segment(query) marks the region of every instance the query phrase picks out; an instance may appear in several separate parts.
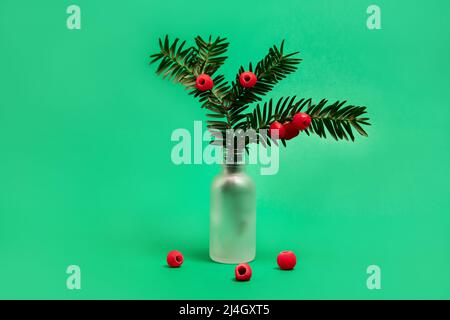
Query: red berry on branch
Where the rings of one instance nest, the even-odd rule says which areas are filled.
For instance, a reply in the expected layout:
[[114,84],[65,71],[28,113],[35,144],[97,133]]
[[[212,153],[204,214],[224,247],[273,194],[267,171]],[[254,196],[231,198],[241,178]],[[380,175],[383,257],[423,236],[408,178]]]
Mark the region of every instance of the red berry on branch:
[[308,128],[311,123],[311,118],[308,114],[304,113],[298,113],[294,115],[292,122],[295,127],[299,130],[301,131],[306,129],[307,128]]
[[278,255],[277,260],[278,266],[283,270],[291,270],[295,267],[296,263],[296,258],[295,254],[291,251],[283,251]]
[[251,268],[247,263],[243,263],[236,266],[235,271],[235,277],[237,281],[246,281],[250,280],[251,276],[252,276],[252,272]]
[[214,84],[213,81],[209,75],[205,74],[200,74],[196,79],[196,85],[195,85],[198,90],[203,91],[211,90],[212,89]]
[[289,140],[299,135],[299,130],[294,126],[292,122],[285,122],[283,125],[284,129],[285,127],[285,132],[284,139]]
[[167,256],[167,264],[171,267],[180,267],[184,260],[183,256],[180,252],[176,250],[173,250],[169,252]]
[[285,129],[283,125],[280,122],[276,121],[270,125],[269,133],[272,138],[274,138],[276,130],[278,130],[278,139],[284,139],[285,135]]
[[255,86],[256,82],[257,82],[257,78],[255,74],[252,72],[248,71],[240,74],[239,79],[241,85],[246,88],[250,88],[254,86]]

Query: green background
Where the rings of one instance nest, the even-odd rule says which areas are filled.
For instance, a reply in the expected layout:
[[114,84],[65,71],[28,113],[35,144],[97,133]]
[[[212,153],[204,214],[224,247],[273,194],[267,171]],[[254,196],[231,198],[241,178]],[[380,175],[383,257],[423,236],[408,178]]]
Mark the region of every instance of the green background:
[[[26,298],[225,299],[450,298],[450,208],[448,190],[450,153],[449,110],[450,33],[445,13],[450,10],[449,1],[374,1],[381,7],[382,30],[369,31],[366,26],[366,9],[373,1],[181,1],[32,1],[0,0],[0,298]],[[281,151],[281,166],[277,176],[259,176],[257,167],[248,168],[257,185],[258,211],[257,260],[252,263],[254,275],[250,283],[233,282],[234,266],[211,263],[208,258],[209,196],[210,183],[221,167],[204,165],[176,166],[170,160],[172,130],[179,128],[192,128],[194,120],[204,120],[204,111],[183,89],[154,75],[154,67],[148,67],[148,55],[158,50],[157,38],[166,34],[188,40],[197,35],[221,35],[230,38],[229,58],[222,70],[230,80],[241,64],[260,60],[270,46],[286,38],[286,50],[301,50],[304,61],[298,72],[279,84],[271,97],[295,94],[303,97],[341,99],[368,106],[372,124],[368,137],[349,143],[302,136]],[[299,262],[294,272],[282,272],[276,268],[276,254],[285,248],[296,251]],[[66,29],[66,7],[74,2],[82,8],[82,30]],[[82,290],[66,290],[66,267],[72,264],[82,267]],[[366,288],[366,266],[379,265],[382,271],[382,289],[371,291]],[[176,270],[165,267],[165,254],[173,248],[184,252],[185,264]]]

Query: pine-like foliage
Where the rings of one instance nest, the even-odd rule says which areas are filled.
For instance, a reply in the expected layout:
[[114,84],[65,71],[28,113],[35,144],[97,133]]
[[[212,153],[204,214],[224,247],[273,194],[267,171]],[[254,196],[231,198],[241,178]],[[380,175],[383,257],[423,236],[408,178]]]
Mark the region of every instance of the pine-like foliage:
[[[326,139],[327,134],[337,140],[355,140],[354,132],[367,137],[363,125],[370,125],[366,116],[366,107],[346,105],[346,101],[330,103],[325,99],[314,105],[311,99],[298,99],[294,97],[280,98],[275,105],[272,99],[262,105],[258,104],[250,113],[248,109],[252,103],[261,101],[262,97],[272,90],[276,84],[290,74],[296,71],[301,60],[298,56],[299,52],[284,53],[284,40],[280,46],[273,46],[264,58],[257,63],[255,69],[251,63],[247,70],[241,65],[234,81],[229,84],[223,75],[215,75],[219,68],[224,64],[229,43],[223,38],[218,37],[213,40],[210,36],[207,41],[199,36],[195,38],[195,46],[187,47],[184,40],[181,44],[178,38],[171,42],[167,36],[159,41],[160,51],[152,55],[150,63],[159,63],[155,73],[183,85],[195,97],[199,99],[203,108],[207,109],[207,125],[214,137],[213,141],[218,145],[224,142],[217,137],[224,136],[227,129],[253,129],[258,132],[259,138],[257,142],[271,144],[271,138],[263,134],[273,121],[285,122],[290,121],[295,113],[305,112],[311,116],[312,120],[311,124],[305,131],[306,135],[314,134]],[[195,78],[204,72],[213,78],[214,86],[211,90],[201,92],[195,88]],[[251,88],[245,88],[239,84],[239,75],[245,71],[253,71],[258,79],[255,86]],[[284,146],[285,141],[281,140]]]
[[176,39],[171,44],[167,35],[164,41],[159,39],[160,52],[150,56],[151,59],[150,64],[160,61],[155,73],[163,76],[163,78],[173,79],[174,82],[183,84],[188,88],[194,88],[196,76],[194,70],[197,62],[197,58],[194,47],[185,48],[186,40],[179,44],[179,39]]
[[257,63],[255,70],[254,71],[252,65],[250,62],[248,70],[254,72],[258,80],[256,84],[253,88],[245,88],[239,84],[239,75],[243,72],[248,71],[242,66],[241,66],[236,76],[235,80],[232,84],[232,88],[230,92],[230,100],[233,101],[233,106],[240,107],[261,100],[261,97],[271,91],[276,84],[290,74],[297,70],[297,66],[302,60],[296,56],[300,53],[296,52],[285,54],[284,51],[284,40],[279,47],[275,46],[271,47],[268,53],[262,60]]
[[227,57],[223,55],[227,52],[229,44],[226,40],[226,38],[222,38],[218,37],[213,42],[210,36],[208,41],[203,40],[199,35],[195,40],[197,47],[193,49],[196,58],[195,63],[194,74],[197,75],[204,73],[213,76],[216,71],[223,65]]
[[[361,125],[370,125],[368,122],[369,118],[365,117],[366,112],[366,107],[360,106],[346,105],[346,101],[337,101],[328,105],[328,100],[322,99],[319,103],[314,104],[311,99],[298,99],[294,96],[292,97],[280,98],[275,105],[272,99],[262,105],[258,104],[251,113],[247,115],[247,127],[254,129],[258,132],[262,129],[268,130],[271,123],[275,121],[282,123],[287,121],[291,121],[294,115],[299,112],[304,112],[310,115],[312,120],[310,126],[305,131],[306,135],[315,134],[322,138],[327,138],[327,133],[336,140],[355,140],[354,131],[364,136],[368,135]],[[263,143],[266,142],[270,144],[270,137],[266,134],[260,137]],[[287,143],[283,140],[281,140],[284,145]]]

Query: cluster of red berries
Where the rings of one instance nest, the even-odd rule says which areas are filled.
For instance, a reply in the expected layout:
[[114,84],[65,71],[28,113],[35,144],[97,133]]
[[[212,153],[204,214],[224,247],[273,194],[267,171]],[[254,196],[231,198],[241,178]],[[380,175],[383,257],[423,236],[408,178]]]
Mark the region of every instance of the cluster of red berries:
[[277,136],[275,132],[278,132],[278,139],[282,139],[289,140],[299,135],[299,132],[304,130],[310,126],[311,122],[311,117],[307,114],[302,112],[298,112],[300,113],[295,114],[291,121],[284,122],[282,125],[279,121],[274,121],[270,126],[270,134],[272,138],[276,138]]
[[[275,121],[270,125],[270,135],[274,138],[277,136],[273,132],[278,131],[278,139],[282,139],[289,140],[299,135],[299,132],[304,130],[310,126],[311,122],[311,118],[308,114],[300,112],[300,113],[295,114],[292,120],[282,123]],[[206,74],[200,74],[196,79],[196,88],[201,91],[211,90],[214,86],[214,82],[210,76]],[[255,86],[257,82],[257,78],[255,74],[251,71],[242,72],[239,76],[239,81],[242,86],[246,88],[251,88]]]
[[[297,260],[295,254],[291,251],[283,251],[277,255],[277,264],[281,270],[291,270],[295,267]],[[247,281],[251,279],[252,273],[252,269],[248,263],[243,263],[237,265],[235,269],[235,279],[238,281]],[[173,250],[168,253],[167,258],[167,263],[170,267],[175,268],[180,267],[184,260],[183,256],[178,250]]]
[[[200,74],[196,79],[196,85],[195,85],[198,90],[203,91],[211,90],[213,88],[214,84],[213,80],[212,79],[209,75],[205,74]],[[248,71],[240,74],[239,79],[240,84],[244,87],[246,88],[250,88],[256,85],[257,79],[256,75],[252,72]]]

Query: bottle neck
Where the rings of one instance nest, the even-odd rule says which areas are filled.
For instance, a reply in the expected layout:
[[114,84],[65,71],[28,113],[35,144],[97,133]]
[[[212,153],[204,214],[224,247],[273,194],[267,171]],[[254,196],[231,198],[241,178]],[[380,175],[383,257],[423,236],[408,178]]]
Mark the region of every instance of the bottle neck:
[[245,165],[243,164],[223,164],[223,172],[226,174],[232,174],[241,173],[245,172]]
[[243,165],[244,163],[244,158],[243,160],[244,153],[244,149],[243,149],[224,147],[223,150],[223,161],[224,165]]
[[243,172],[245,168],[245,164],[243,160],[244,150],[242,149],[234,148],[230,148],[224,147],[223,152],[223,158],[224,156],[223,164],[223,168],[225,173],[238,173]]

